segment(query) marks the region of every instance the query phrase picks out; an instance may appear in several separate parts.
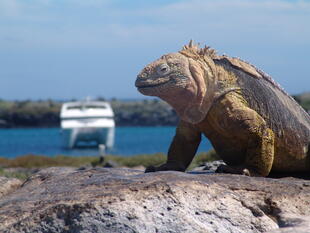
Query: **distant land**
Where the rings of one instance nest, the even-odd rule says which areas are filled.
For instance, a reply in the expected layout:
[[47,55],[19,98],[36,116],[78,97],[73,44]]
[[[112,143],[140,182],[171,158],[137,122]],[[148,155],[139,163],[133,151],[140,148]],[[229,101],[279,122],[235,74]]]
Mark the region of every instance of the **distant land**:
[[[46,100],[33,101],[29,100],[21,101],[6,101],[0,99],[0,128],[21,127],[19,128],[34,127],[60,127],[60,120],[59,115],[62,101]],[[166,103],[158,99],[136,100],[121,100],[113,99],[106,101],[110,102],[114,111],[116,124],[118,126],[173,126],[177,124],[178,118],[174,110]],[[296,101],[310,114],[310,92],[305,93],[293,96]],[[102,98],[97,98],[100,100],[105,100]]]
[[[29,100],[21,101],[8,101],[0,100],[0,128],[7,128],[16,127],[20,128],[35,127],[60,127],[60,119],[59,115],[63,101],[45,100],[33,101]],[[114,99],[110,100],[107,100],[112,106],[115,116],[115,121],[117,126],[169,126],[176,125],[178,121],[178,117],[174,111],[169,105],[162,101],[157,99],[139,100],[121,100]],[[98,98],[98,100],[105,100],[102,98]]]

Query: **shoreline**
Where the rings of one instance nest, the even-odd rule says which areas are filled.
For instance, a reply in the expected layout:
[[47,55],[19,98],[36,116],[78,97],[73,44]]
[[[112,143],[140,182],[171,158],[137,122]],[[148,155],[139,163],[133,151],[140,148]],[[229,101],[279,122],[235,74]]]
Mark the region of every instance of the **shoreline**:
[[[17,101],[6,101],[0,99],[0,128],[29,128],[27,127],[34,128],[58,127],[60,124],[60,116],[59,118],[60,111],[63,101],[47,100],[31,101],[33,100]],[[132,100],[128,101],[124,100],[112,99],[111,100],[107,100],[111,105],[114,112],[116,125],[119,127],[122,126],[176,126],[179,120],[179,119],[174,110],[165,102],[159,99],[150,99]],[[305,92],[297,95],[291,95],[310,115],[310,92]]]
[[[95,156],[69,156],[61,155],[53,157],[50,157],[42,155],[26,155],[10,159],[8,158],[0,157],[0,176],[13,177],[21,179],[25,179],[40,169],[50,167],[73,167],[81,169],[96,167],[119,167],[138,168],[143,170],[148,166],[156,166],[166,162],[166,154],[162,153],[156,153],[154,154],[142,154],[129,157],[121,156],[107,155],[103,157]],[[195,157],[190,166],[189,169],[200,166],[206,162],[214,161],[219,159],[214,150],[209,150],[211,151],[198,153]]]

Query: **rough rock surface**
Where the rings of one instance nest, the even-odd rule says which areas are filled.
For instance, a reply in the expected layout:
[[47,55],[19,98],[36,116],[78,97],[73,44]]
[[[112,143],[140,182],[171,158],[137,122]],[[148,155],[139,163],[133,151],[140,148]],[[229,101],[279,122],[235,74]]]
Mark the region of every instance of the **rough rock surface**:
[[22,182],[18,179],[14,178],[0,177],[0,198],[12,192],[22,184]]
[[278,179],[268,178],[258,178],[226,174],[215,174],[208,171],[196,171],[190,173],[170,172],[145,173],[133,169],[115,168],[98,168],[82,170],[78,170],[71,168],[50,168],[42,170],[31,177],[18,189],[11,193],[0,198],[0,232],[109,232],[158,232],[162,233],[171,232],[297,232],[310,232],[310,181],[291,177]]

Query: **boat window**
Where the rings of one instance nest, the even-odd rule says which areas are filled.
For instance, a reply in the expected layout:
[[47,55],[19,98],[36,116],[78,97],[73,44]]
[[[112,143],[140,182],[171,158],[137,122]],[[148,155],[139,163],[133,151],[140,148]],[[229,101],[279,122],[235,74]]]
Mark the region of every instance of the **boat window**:
[[82,107],[80,106],[71,106],[66,108],[69,110],[74,109],[82,109]]
[[106,109],[106,107],[101,105],[102,106],[94,105],[86,105],[85,108],[90,109]]
[[90,109],[105,109],[108,107],[101,105],[87,105],[85,106],[70,106],[66,108],[69,110],[75,110]]

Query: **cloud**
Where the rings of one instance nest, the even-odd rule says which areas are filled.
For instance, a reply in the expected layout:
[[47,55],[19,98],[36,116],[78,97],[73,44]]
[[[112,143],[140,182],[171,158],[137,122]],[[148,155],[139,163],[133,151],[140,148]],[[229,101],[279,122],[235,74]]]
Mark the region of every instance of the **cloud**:
[[[308,26],[310,19],[310,2],[306,1],[262,0],[222,0],[214,1],[190,0],[148,5],[141,4],[135,8],[120,7],[120,4],[131,4],[123,0],[113,4],[113,1],[105,0],[66,0],[59,2],[48,0],[33,0],[26,3],[21,0],[1,0],[0,7],[4,13],[0,18],[2,22],[0,33],[0,38],[17,38],[8,45],[3,41],[3,47],[12,45],[22,47],[32,47],[43,46],[47,48],[68,47],[104,47],[108,43],[111,47],[115,43],[130,46],[156,44],[172,44],[177,40],[184,41],[192,38],[204,42],[222,42],[226,40],[230,43],[242,44],[257,41],[274,43],[279,40],[283,43],[293,42],[299,44],[309,44],[310,38],[310,30]],[[23,42],[16,45],[18,40]]]

